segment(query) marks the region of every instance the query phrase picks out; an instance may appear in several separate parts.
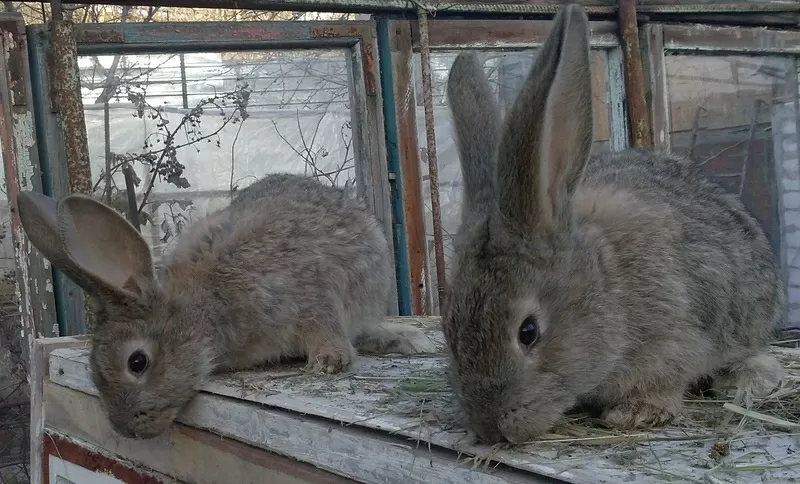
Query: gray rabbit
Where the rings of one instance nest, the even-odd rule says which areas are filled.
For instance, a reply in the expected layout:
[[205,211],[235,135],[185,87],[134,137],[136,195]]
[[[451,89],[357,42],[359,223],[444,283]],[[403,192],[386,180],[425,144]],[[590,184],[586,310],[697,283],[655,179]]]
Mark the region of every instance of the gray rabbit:
[[419,329],[400,324],[382,324],[392,277],[389,246],[379,223],[359,200],[346,196],[345,191],[296,175],[274,174],[243,190],[229,206],[191,224],[167,259],[159,281],[155,276],[149,247],[137,231],[116,211],[84,195],[70,195],[58,201],[29,191],[18,196],[19,213],[28,238],[39,251],[87,292],[98,317],[92,336],[91,365],[93,378],[113,427],[126,437],[149,438],[160,435],[213,372],[248,369],[286,357],[306,357],[310,371],[332,373],[347,370],[355,354],[353,343],[362,351],[411,353],[435,351],[435,346]]
[[763,393],[781,382],[782,368],[765,350],[786,309],[785,291],[773,252],[762,230],[738,199],[704,176],[691,161],[667,154],[641,149],[590,157],[593,135],[588,19],[580,6],[570,4],[556,15],[550,35],[503,122],[481,66],[473,54],[459,54],[449,75],[448,90],[464,181],[463,217],[455,245],[456,260],[446,297],[443,327],[450,356],[450,376],[466,426],[487,442],[524,442],[546,433],[570,407],[581,404],[599,407],[605,420],[623,429],[666,424],[681,412],[684,390],[704,375],[728,375],[732,382]]

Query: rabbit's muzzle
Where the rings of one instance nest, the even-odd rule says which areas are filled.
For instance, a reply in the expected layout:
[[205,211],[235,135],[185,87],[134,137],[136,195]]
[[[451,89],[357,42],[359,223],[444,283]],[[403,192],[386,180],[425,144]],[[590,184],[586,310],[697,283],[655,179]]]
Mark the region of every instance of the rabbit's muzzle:
[[519,444],[531,441],[546,433],[561,417],[566,409],[574,403],[572,398],[560,392],[548,391],[547,386],[507,384],[500,384],[496,381],[482,379],[478,382],[473,381],[460,385],[457,392],[457,398],[461,411],[462,424],[477,435],[481,440],[490,443],[509,442],[513,444]]
[[115,431],[126,438],[135,439],[149,439],[157,437],[164,433],[171,425],[177,414],[175,410],[168,409],[157,411],[155,410],[126,412],[122,414],[109,415],[109,419],[112,427]]
[[472,413],[465,425],[477,435],[481,440],[490,444],[505,442],[520,444],[534,440],[547,432],[563,413],[559,410],[545,407],[537,411],[532,411],[522,408],[499,412],[491,412],[495,415],[488,415],[484,414],[479,417]]

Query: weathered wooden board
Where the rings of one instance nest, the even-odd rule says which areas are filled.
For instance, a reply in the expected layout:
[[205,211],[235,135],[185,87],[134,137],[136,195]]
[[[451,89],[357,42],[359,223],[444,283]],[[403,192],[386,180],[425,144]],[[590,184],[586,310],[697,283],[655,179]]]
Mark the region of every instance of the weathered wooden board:
[[[348,374],[333,376],[304,375],[298,366],[220,376],[204,387],[201,394],[177,420],[186,424],[210,430],[364,482],[534,482],[537,475],[578,483],[627,482],[661,482],[667,477],[685,482],[750,482],[765,476],[781,483],[800,475],[800,444],[797,433],[741,433],[730,443],[730,456],[718,462],[708,455],[719,439],[712,428],[673,428],[631,435],[612,444],[596,445],[597,437],[542,441],[511,449],[478,445],[455,423],[449,405],[449,394],[443,382],[444,355],[421,357],[360,357]],[[52,352],[49,376],[52,382],[89,394],[97,394],[90,380],[87,349],[65,349]],[[508,477],[490,473],[496,463],[527,472],[528,478]],[[443,340],[437,328],[428,326],[429,334],[441,347]],[[483,473],[468,470],[476,462],[490,466]],[[442,448],[455,453],[442,455]]]
[[[206,432],[180,424],[175,425],[160,437],[150,440],[121,439],[112,429],[107,419],[97,417],[102,414],[99,400],[93,396],[49,382],[45,384],[48,439],[45,443],[45,450],[79,465],[113,474],[128,483],[141,482],[130,478],[130,472],[119,472],[118,467],[138,467],[137,471],[148,469],[150,474],[157,475],[159,482],[172,482],[162,477],[168,475],[176,482],[199,484],[353,484],[352,480],[338,477],[309,465]],[[106,455],[111,458],[98,459],[97,455]],[[118,463],[119,455],[126,462]],[[76,445],[85,451],[76,451]]]

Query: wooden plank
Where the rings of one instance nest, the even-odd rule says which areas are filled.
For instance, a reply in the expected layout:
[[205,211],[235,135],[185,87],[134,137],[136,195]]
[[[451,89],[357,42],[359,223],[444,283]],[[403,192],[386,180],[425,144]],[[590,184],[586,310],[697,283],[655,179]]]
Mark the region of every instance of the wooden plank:
[[[102,411],[98,399],[56,384],[48,383],[46,387],[48,407],[48,428],[87,442],[98,449],[124,458],[180,480],[197,484],[240,483],[338,483],[353,482],[396,484],[433,482],[447,484],[478,482],[490,484],[543,482],[533,477],[502,469],[471,471],[469,465],[458,465],[454,454],[417,445],[404,439],[367,432],[360,429],[302,417],[296,414],[271,409],[245,401],[228,399],[202,393],[189,407],[181,421],[191,426],[211,430],[213,435],[177,424],[164,435],[148,440],[125,439],[115,434],[106,420],[96,418]],[[263,451],[249,452],[237,441],[307,463],[289,466],[286,459],[280,467],[272,463],[277,458]],[[269,473],[265,473],[262,463],[270,464]],[[224,444],[208,445],[215,440]],[[207,436],[197,440],[198,433]],[[329,472],[317,471],[311,465]]]
[[[391,206],[388,185],[388,170],[386,163],[380,101],[378,94],[380,86],[376,81],[379,76],[376,58],[377,47],[373,22],[361,41],[348,51],[348,76],[351,114],[352,144],[354,152],[356,169],[356,189],[359,197],[363,199],[374,214],[383,228],[387,241],[393,241]],[[386,302],[387,314],[397,316],[397,279],[392,277],[390,292]],[[392,255],[390,261],[393,272],[395,268],[395,259]]]
[[[607,475],[601,467],[594,472],[573,468],[574,464],[559,464],[546,455],[512,452],[494,453],[489,447],[471,443],[462,429],[447,431],[435,424],[419,420],[417,402],[404,402],[401,409],[384,402],[386,395],[379,392],[370,393],[369,389],[373,382],[397,382],[404,378],[435,373],[445,365],[444,358],[369,358],[359,357],[354,365],[355,381],[343,377],[332,383],[327,378],[309,378],[296,369],[286,368],[263,373],[243,372],[214,380],[201,388],[202,392],[178,418],[179,422],[216,432],[272,451],[282,453],[321,466],[312,455],[306,455],[306,448],[287,448],[280,452],[272,445],[291,445],[275,442],[266,447],[269,434],[280,429],[260,430],[266,423],[250,418],[233,429],[219,429],[241,412],[242,416],[250,411],[237,406],[238,402],[245,401],[317,417],[346,425],[366,428],[418,440],[419,448],[431,444],[471,456],[492,456],[492,460],[538,475],[575,483],[594,483],[599,475],[614,481],[621,474]],[[92,395],[98,394],[91,380],[87,351],[65,351],[53,355],[50,376],[52,382]],[[394,456],[373,455],[375,459],[389,459],[383,465],[390,466],[395,474]],[[364,452],[350,447],[346,452]],[[216,401],[213,395],[229,398]],[[306,380],[298,386],[296,379]],[[203,405],[210,405],[213,410],[206,409]],[[302,425],[298,419],[293,425]],[[349,439],[345,446],[353,445]],[[322,454],[319,459],[328,459]]]
[[[307,375],[297,366],[281,366],[259,372],[245,372],[219,376],[203,387],[200,396],[178,418],[179,422],[220,433],[268,450],[292,456],[340,472],[330,453],[361,452],[382,463],[358,471],[360,476],[370,475],[364,482],[393,482],[375,468],[389,469],[394,476],[398,468],[429,457],[428,453],[416,454],[420,448],[430,448],[433,453],[446,449],[490,463],[490,467],[498,463],[527,473],[575,483],[617,482],[662,482],[665,474],[688,481],[701,481],[714,470],[695,465],[707,461],[710,447],[725,437],[714,434],[714,429],[673,426],[616,438],[607,445],[564,444],[573,441],[571,434],[544,436],[548,439],[510,448],[492,448],[476,443],[458,424],[454,417],[452,399],[444,379],[447,362],[444,355],[421,357],[358,357],[351,372],[335,376]],[[755,434],[737,436],[743,444],[732,450],[731,459],[745,468],[769,465],[773,477],[778,480],[792,475],[791,465],[770,465],[771,456],[788,455],[796,444],[793,434]],[[90,378],[87,351],[63,350],[52,354],[51,381],[89,394],[96,394]],[[386,438],[411,440],[416,451],[391,455],[355,447],[351,435],[338,433],[330,441],[315,425],[321,422],[330,429],[370,431],[370,447]],[[444,348],[444,341],[435,318],[400,318],[426,329],[441,352]],[[773,348],[774,353],[786,362],[800,357],[800,350]],[[306,436],[305,442],[325,441],[322,447],[299,445],[291,432]],[[426,393],[410,388],[421,383],[434,387]],[[750,475],[731,473],[731,479],[745,479]],[[766,453],[749,453],[750,448],[764,448]],[[714,482],[735,482],[721,478],[717,471]],[[270,412],[260,414],[247,404]],[[460,480],[473,474],[458,474]]]
[[649,24],[644,26],[643,34],[644,40],[644,52],[650,85],[649,90],[649,102],[654,144],[656,148],[666,151],[671,149],[669,92],[668,91],[663,32],[663,26],[659,24]]
[[638,148],[653,148],[652,131],[646,101],[646,86],[640,52],[638,23],[636,8],[636,0],[619,0],[618,20],[621,37],[622,51],[625,65],[623,71],[625,83],[626,105],[628,116],[628,125],[630,132],[631,146]]
[[3,33],[2,39],[3,59],[1,59],[3,76],[1,81],[2,87],[0,114],[2,125],[0,129],[5,187],[9,213],[9,227],[14,253],[12,257],[15,262],[18,304],[21,312],[18,322],[22,333],[23,359],[29,361],[34,338],[40,335],[52,335],[57,321],[50,264],[27,240],[18,215],[16,198],[19,191],[42,191],[42,181],[36,142],[27,37],[22,15],[5,13],[0,15],[0,29]]
[[413,81],[413,57],[411,41],[411,21],[391,21],[389,26],[392,55],[395,107],[397,115],[398,144],[403,182],[403,199],[412,299],[412,310],[414,315],[431,314],[430,290],[428,283],[427,238],[426,240],[424,201],[420,154],[417,133],[416,119],[417,115]]
[[723,27],[704,25],[675,25],[667,24],[662,26],[664,48],[668,51],[678,51],[682,52],[691,51],[764,54],[771,53],[800,54],[800,31],[792,30],[777,31],[764,28]]
[[[247,9],[281,11],[296,11],[366,13],[413,13],[418,8],[416,3],[406,0],[185,0],[139,0],[138,4],[144,6]],[[541,16],[554,14],[561,6],[570,3],[582,4],[589,15],[612,15],[615,11],[617,2],[613,0],[515,0],[499,2],[486,0],[466,1],[430,0],[422,5],[441,16],[470,14],[475,15],[504,15],[514,17],[527,14]],[[744,0],[735,2],[718,0],[676,0],[670,3],[663,0],[641,0],[639,9],[642,13],[657,12],[679,13],[686,12],[741,12],[756,13],[766,11],[779,11],[798,12],[798,4],[790,0]],[[87,0],[84,4],[98,4],[129,5],[128,0]],[[35,0],[22,0],[27,3]]]
[[84,443],[48,430],[44,443],[44,455],[43,466],[44,484],[62,484],[61,478],[67,478],[68,482],[86,484],[180,484],[167,476],[160,475],[117,456],[104,455]]
[[[378,60],[377,32],[375,22],[371,22],[369,28],[364,30],[356,52],[354,65],[362,79],[364,89],[361,91],[364,98],[363,104],[366,126],[365,132],[366,154],[367,158],[363,160],[365,168],[370,168],[372,175],[372,188],[375,214],[384,229],[384,233],[392,248],[393,232],[391,200],[383,118],[383,99],[379,80],[380,76]],[[390,293],[387,302],[387,315],[398,316],[398,294],[397,279],[392,276]],[[396,259],[393,254],[390,261],[393,274],[396,269]]]
[[[214,483],[317,484],[347,484],[355,481],[326,472],[304,463],[231,440],[208,432],[177,424],[164,436],[148,441],[121,439],[113,431],[105,420],[95,418],[101,411],[99,399],[49,382],[46,386],[48,413],[47,432],[66,436],[99,453],[123,457],[139,467],[143,466],[182,481],[199,484]],[[59,453],[63,451],[62,446],[58,446]]]
[[624,60],[621,47],[607,50],[607,90],[609,126],[610,137],[609,139],[611,151],[621,151],[628,148],[630,143],[629,138],[628,119],[625,108],[626,92],[623,71],[623,64]]
[[800,26],[800,13],[796,12],[792,13],[730,13],[726,12],[716,13],[682,13],[678,12],[672,13],[652,13],[642,12],[643,8],[641,6],[638,10],[642,15],[646,15],[650,22],[667,23],[680,23],[703,24],[749,27],[795,28]]
[[[381,12],[396,13],[403,12],[414,13],[416,4],[407,0],[199,0],[139,0],[137,4],[143,6],[220,8],[289,11],[377,13]],[[502,2],[482,1],[465,1],[433,0],[424,5],[442,14],[471,12],[496,13],[518,15],[522,13],[551,14],[563,5],[569,3],[577,3],[585,6],[587,12],[601,14],[610,14],[614,12],[615,4],[614,0],[518,0]],[[85,4],[107,4],[126,5],[130,3],[123,0],[89,0]]]
[[[431,49],[455,49],[464,48],[501,49],[512,49],[527,48],[543,44],[549,34],[552,24],[550,20],[467,20],[430,18],[429,23],[429,40]],[[612,48],[620,45],[616,23],[607,21],[590,22],[591,33],[590,43],[593,48]],[[416,24],[412,23],[413,48],[419,50],[419,30]]]
[[50,353],[55,350],[65,348],[88,348],[88,337],[60,337],[58,338],[39,338],[34,341],[33,353],[30,363],[30,436],[29,440],[30,466],[30,484],[44,484],[42,453],[45,423],[45,414],[44,381],[49,373]]
[[[704,5],[712,7],[730,5],[733,3],[728,0],[674,0],[670,3],[665,2],[665,0],[638,0],[638,5],[656,5],[660,6],[669,5],[679,6],[690,5],[695,5],[699,6]],[[791,4],[793,0],[736,0],[735,4],[742,5],[760,5]]]

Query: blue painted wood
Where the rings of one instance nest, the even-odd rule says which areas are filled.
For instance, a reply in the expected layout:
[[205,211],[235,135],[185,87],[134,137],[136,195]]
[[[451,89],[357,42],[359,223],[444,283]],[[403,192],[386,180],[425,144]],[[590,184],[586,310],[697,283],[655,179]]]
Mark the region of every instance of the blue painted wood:
[[380,77],[381,90],[383,95],[383,113],[384,131],[389,172],[390,195],[392,208],[394,249],[398,299],[398,309],[401,316],[411,315],[411,293],[410,270],[406,236],[405,217],[403,198],[403,180],[398,143],[397,115],[395,101],[390,39],[389,34],[389,21],[385,19],[380,19],[377,24]]
[[[42,189],[44,194],[59,199],[69,193],[69,183],[60,117],[53,109],[49,90],[47,53],[49,52],[49,34],[44,26],[30,26],[28,30],[28,44],[35,125],[40,168],[42,172]],[[47,336],[61,336],[85,334],[87,330],[83,290],[60,271],[52,268],[55,303],[58,327],[58,334],[50,334]]]

